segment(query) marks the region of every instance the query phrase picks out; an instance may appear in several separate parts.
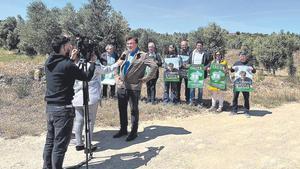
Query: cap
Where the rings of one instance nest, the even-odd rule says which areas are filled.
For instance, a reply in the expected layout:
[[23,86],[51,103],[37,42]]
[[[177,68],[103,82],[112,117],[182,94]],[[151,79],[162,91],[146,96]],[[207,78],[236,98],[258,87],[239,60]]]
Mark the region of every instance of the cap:
[[239,55],[243,55],[247,56],[249,54],[245,51],[241,51],[239,54]]

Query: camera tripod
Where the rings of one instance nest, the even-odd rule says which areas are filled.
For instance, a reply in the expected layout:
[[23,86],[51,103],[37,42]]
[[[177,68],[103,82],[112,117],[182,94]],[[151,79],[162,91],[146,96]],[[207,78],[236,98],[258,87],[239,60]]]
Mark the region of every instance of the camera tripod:
[[[89,98],[88,81],[83,81],[83,99],[84,117],[85,135],[85,148],[84,152],[86,156],[86,159],[78,164],[73,166],[66,167],[65,169],[77,169],[84,165],[84,164],[86,165],[86,169],[88,169],[89,165],[88,163],[92,158],[93,160],[93,154],[91,140],[91,135],[93,134],[91,130],[89,114],[89,104],[88,106]],[[87,72],[87,60],[82,58],[81,60],[80,58],[79,64],[78,66],[86,72]]]

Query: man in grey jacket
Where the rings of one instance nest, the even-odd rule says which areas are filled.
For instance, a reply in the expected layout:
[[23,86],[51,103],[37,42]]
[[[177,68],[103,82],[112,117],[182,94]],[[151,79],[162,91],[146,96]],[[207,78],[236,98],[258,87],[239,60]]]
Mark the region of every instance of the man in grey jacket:
[[[135,37],[128,37],[126,41],[127,49],[120,57],[125,60],[120,67],[119,77],[117,77],[117,87],[118,103],[120,119],[120,130],[112,137],[117,138],[127,135],[127,127],[128,123],[127,114],[127,107],[129,102],[131,110],[131,120],[132,122],[131,131],[126,140],[126,141],[130,141],[134,140],[137,136],[139,117],[139,111],[138,104],[140,96],[142,84],[154,78],[155,78],[158,67],[154,61],[148,57],[146,53],[142,52],[138,47],[138,39]],[[147,65],[150,68],[149,73],[144,77]]]

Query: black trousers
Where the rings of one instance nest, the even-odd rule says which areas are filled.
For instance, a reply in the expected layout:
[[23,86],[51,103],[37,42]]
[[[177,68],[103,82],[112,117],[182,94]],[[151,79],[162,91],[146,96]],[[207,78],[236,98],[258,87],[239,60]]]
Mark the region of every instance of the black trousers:
[[139,116],[139,109],[138,107],[141,90],[128,90],[123,88],[119,88],[117,89],[118,101],[119,115],[120,121],[120,125],[121,131],[127,131],[128,122],[128,118],[127,113],[128,103],[129,103],[131,111],[131,117],[132,127],[131,132],[136,133],[137,133],[138,128]]
[[185,89],[185,99],[188,104],[190,97],[190,89],[188,87],[188,81],[187,77],[183,78],[184,77],[180,77],[180,82],[179,80],[178,87],[177,98],[180,103],[181,88],[181,84],[183,79],[184,79]]
[[44,145],[43,160],[44,160],[43,169],[62,169],[64,158],[66,152],[71,138],[73,123],[75,115],[74,111],[76,110],[73,107],[67,108],[63,106],[51,106],[47,105],[46,109],[47,117],[47,133],[45,147]]
[[156,94],[156,88],[157,78],[149,80],[146,84],[147,88],[147,102],[151,102],[153,103],[155,102]]
[[[234,94],[232,106],[232,111],[237,112],[238,108],[238,101],[239,93],[241,92],[234,92]],[[248,92],[242,92],[244,99],[244,105],[245,109],[250,110],[250,106],[249,101],[250,93]]]
[[[164,82],[164,89],[163,102],[166,103],[170,102],[173,103],[178,103],[177,95],[178,85],[176,82]],[[170,92],[170,88],[171,90],[171,95]]]
[[[110,97],[114,97],[115,95],[115,85],[111,85],[110,88]],[[107,91],[108,85],[103,85],[103,88],[102,93],[103,97],[107,97]]]

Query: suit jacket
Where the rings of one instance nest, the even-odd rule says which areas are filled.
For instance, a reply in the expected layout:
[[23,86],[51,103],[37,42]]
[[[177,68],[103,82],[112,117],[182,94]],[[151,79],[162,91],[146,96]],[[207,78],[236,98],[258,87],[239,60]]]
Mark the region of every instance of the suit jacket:
[[[140,79],[144,78],[146,80],[144,81],[148,81],[156,77],[156,73],[158,68],[157,64],[151,58],[147,57],[147,54],[141,51],[137,51],[137,52],[131,62],[125,75],[124,72],[124,65],[125,61],[120,67],[119,77],[117,80],[117,87],[120,88],[125,88],[131,90],[141,90],[142,84],[140,80]],[[128,51],[124,51],[122,55],[126,55],[125,60],[127,60],[130,54],[130,52]],[[144,77],[146,68],[149,65],[150,69],[149,75],[148,73],[146,77]]]

